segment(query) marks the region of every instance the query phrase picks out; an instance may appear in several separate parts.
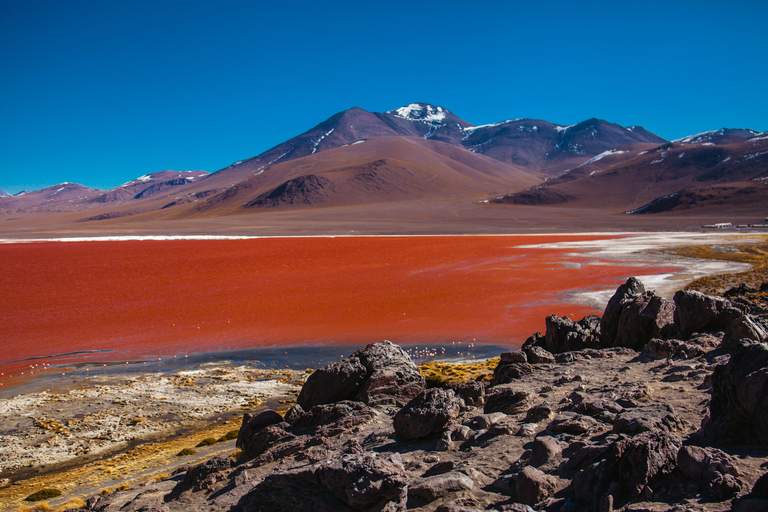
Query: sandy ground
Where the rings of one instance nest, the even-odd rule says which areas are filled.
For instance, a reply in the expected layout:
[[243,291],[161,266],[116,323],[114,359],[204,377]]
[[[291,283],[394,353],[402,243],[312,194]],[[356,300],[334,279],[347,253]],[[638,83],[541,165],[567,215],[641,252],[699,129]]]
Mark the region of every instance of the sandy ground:
[[[71,383],[66,387],[25,394],[0,401],[0,478],[23,483],[0,489],[0,502],[11,496],[19,496],[43,480],[47,482],[63,470],[70,480],[65,485],[71,492],[89,494],[113,484],[112,480],[122,481],[128,474],[147,479],[152,472],[167,472],[195,457],[176,457],[181,448],[193,448],[200,440],[210,437],[220,438],[228,432],[239,428],[242,412],[270,403],[271,407],[294,398],[307,374],[301,371],[265,369],[256,364],[240,365],[217,363],[166,373],[149,373],[129,375],[114,373],[89,377]],[[200,456],[234,450],[233,441],[216,444],[201,452]]]

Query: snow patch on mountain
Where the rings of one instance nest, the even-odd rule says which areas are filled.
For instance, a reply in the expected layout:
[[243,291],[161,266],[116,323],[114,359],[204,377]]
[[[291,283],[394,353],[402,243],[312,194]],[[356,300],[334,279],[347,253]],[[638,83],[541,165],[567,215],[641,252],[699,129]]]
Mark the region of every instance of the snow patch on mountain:
[[448,113],[448,111],[442,107],[418,103],[413,103],[386,113],[411,121],[435,124],[441,123],[445,118]]
[[622,154],[628,151],[612,149],[603,152],[588,160],[582,164],[577,167],[579,167],[598,161],[608,156],[618,154]]
[[332,128],[332,129],[325,133],[316,141],[313,144],[312,155],[316,152],[319,145],[322,141],[322,140],[328,136],[333,132],[335,128]]

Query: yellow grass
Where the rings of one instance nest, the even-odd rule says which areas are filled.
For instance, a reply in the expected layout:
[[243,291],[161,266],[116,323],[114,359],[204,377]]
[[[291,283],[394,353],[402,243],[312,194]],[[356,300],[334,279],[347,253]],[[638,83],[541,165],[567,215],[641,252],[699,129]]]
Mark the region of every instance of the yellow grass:
[[693,281],[686,286],[687,289],[700,291],[707,294],[720,295],[729,289],[743,283],[752,288],[758,289],[761,284],[768,281],[768,238],[762,237],[762,241],[756,244],[708,246],[693,246],[671,249],[670,252],[677,255],[694,258],[741,262],[751,264],[752,268],[743,272],[717,275],[704,277]]
[[449,383],[458,383],[462,382],[491,380],[494,369],[499,362],[499,358],[493,358],[486,361],[471,363],[455,363],[433,362],[424,363],[419,366],[419,370],[422,375],[426,379],[428,387],[433,387]]

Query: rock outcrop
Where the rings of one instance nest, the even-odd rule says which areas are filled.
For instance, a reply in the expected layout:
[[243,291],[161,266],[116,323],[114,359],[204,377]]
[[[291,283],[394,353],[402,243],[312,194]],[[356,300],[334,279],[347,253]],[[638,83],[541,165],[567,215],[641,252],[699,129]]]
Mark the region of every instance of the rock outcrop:
[[404,350],[388,341],[371,344],[340,361],[331,364],[315,372],[308,378],[299,395],[297,402],[306,411],[317,405],[332,403],[344,400],[356,400],[370,405],[380,403],[405,403],[425,389],[426,383],[418,368]]
[[709,414],[702,424],[701,432],[704,443],[717,446],[740,444],[768,444],[768,345],[745,341],[736,348],[727,363],[716,367],[712,375],[712,396],[709,408]]
[[[311,375],[295,404],[283,416],[273,411],[245,415],[236,445],[243,450],[240,460],[216,457],[145,489],[90,498],[89,509],[109,512],[123,510],[363,511],[578,511],[763,511],[768,503],[768,456],[768,345],[760,342],[761,318],[743,308],[737,316],[727,301],[686,292],[678,295],[674,306],[645,291],[639,281],[631,279],[621,286],[607,308],[600,328],[595,316],[576,323],[555,316],[548,319],[548,336],[534,335],[522,350],[503,353],[490,381],[453,383],[425,390],[423,380],[414,376],[415,365],[400,348],[388,342],[373,344]],[[746,332],[758,332],[758,339],[732,340]],[[556,355],[543,348],[548,342]]]
[[664,339],[674,334],[674,324],[675,304],[670,303],[652,292],[646,291],[644,285],[635,278],[630,278],[627,282],[619,287],[609,302],[600,321],[600,330],[604,346],[613,347],[625,347],[640,351],[652,338],[660,338]]

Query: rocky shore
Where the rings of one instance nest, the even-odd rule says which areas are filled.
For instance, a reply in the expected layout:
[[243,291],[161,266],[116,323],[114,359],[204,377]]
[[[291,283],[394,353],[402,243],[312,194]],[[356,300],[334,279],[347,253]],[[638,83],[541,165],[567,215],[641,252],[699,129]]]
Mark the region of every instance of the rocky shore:
[[107,512],[120,510],[367,511],[419,510],[423,511],[524,510],[571,511],[768,511],[768,318],[764,290],[735,289],[725,299],[683,290],[671,302],[645,290],[640,282],[632,278],[613,295],[602,317],[593,316],[577,321],[550,316],[545,334],[535,333],[519,351],[503,353],[491,377],[465,382],[427,382],[405,352],[390,342],[375,343],[310,375],[293,406],[283,415],[272,410],[244,416],[237,440],[238,454],[217,456],[197,465],[181,468],[164,481],[87,499],[88,509]]
[[454,378],[425,380],[407,353],[389,341],[374,343],[309,375],[294,405],[282,413],[273,410],[243,415],[236,443],[238,450],[179,468],[169,477],[107,494],[93,495],[84,502],[89,511],[241,510],[246,511],[388,511],[407,510],[453,512],[482,510],[574,512],[581,511],[730,511],[768,511],[768,313],[766,289],[736,288],[719,298],[691,291],[679,291],[671,302],[661,298],[633,278],[619,288],[602,314],[577,321],[554,316],[547,318],[545,334],[533,334],[519,351],[503,353],[491,375],[464,382]]

